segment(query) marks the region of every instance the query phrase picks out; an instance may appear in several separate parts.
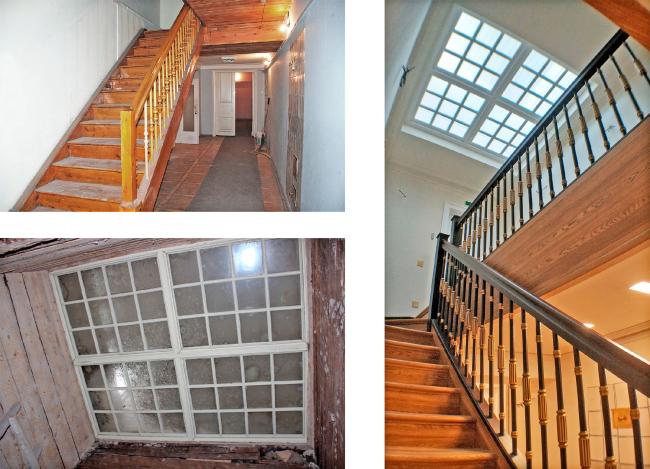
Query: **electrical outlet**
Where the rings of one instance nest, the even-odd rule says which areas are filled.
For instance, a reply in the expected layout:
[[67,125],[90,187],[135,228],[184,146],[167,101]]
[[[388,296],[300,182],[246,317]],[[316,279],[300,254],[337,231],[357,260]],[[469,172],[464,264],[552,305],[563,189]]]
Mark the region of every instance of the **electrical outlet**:
[[414,308],[418,308],[419,306],[419,302],[417,301],[413,301],[412,303],[412,307]]
[[417,266],[419,267],[423,267],[424,265],[424,261],[422,260],[418,260],[417,262]]

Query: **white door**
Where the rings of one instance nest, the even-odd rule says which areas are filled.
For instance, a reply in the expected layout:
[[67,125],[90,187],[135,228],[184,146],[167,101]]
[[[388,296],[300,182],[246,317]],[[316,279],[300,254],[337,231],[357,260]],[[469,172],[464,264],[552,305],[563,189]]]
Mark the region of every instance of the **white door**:
[[214,72],[214,89],[215,105],[214,128],[213,135],[226,136],[235,136],[235,73],[231,72]]
[[176,139],[176,143],[199,144],[199,78],[194,78],[189,90]]

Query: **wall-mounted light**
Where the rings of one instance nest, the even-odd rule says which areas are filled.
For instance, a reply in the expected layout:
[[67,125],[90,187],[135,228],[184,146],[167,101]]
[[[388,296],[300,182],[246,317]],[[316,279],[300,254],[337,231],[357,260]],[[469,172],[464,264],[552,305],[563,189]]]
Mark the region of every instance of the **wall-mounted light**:
[[584,326],[590,329],[594,327],[594,325],[589,323],[583,323]]
[[284,32],[289,30],[290,28],[291,23],[290,20],[289,13],[287,12],[280,29]]
[[648,282],[640,282],[636,284],[629,288],[631,290],[638,291],[643,293],[650,294],[650,283]]
[[241,77],[242,78],[240,73],[235,73],[235,77],[236,81],[241,81]]

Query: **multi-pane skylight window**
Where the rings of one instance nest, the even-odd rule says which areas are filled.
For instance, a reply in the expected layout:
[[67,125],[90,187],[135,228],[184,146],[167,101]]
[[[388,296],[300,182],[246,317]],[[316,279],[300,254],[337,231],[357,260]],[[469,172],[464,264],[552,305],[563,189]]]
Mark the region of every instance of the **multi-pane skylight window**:
[[89,412],[98,436],[143,437],[157,439],[263,441],[304,441],[306,416],[304,411],[306,379],[302,252],[301,241],[296,239],[271,239],[201,244],[196,247],[151,253],[109,263],[73,269],[55,275],[60,307]]
[[495,105],[475,136],[472,143],[496,153],[507,157],[511,155],[519,144],[524,140],[526,135],[533,129],[534,124],[519,116],[497,105]]

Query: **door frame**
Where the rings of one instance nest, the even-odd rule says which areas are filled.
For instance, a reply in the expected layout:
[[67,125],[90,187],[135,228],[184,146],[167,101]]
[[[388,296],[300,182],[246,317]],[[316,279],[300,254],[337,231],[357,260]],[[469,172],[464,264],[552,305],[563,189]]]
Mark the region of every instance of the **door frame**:
[[234,72],[226,71],[213,71],[212,75],[213,93],[213,129],[212,133],[213,137],[216,137],[219,131],[219,114],[217,110],[218,105],[217,96],[221,92],[217,89],[221,86],[221,81],[223,77],[216,78],[216,74],[230,74],[229,81],[231,80],[232,92],[232,118],[233,122],[232,127],[232,135],[229,135],[230,131],[225,135],[222,130],[221,136],[235,136],[236,134],[236,91],[235,89],[236,77]]
[[465,212],[468,206],[463,206],[449,201],[445,201],[444,206],[440,232],[449,235],[451,230],[451,211],[454,210],[460,212],[461,214]]
[[199,143],[200,131],[200,77],[195,74],[193,78],[192,83],[194,85],[195,117],[195,127],[196,139],[196,143],[192,142],[185,142],[179,141],[179,136],[181,136],[181,133],[186,133],[181,129],[183,128],[184,112],[181,116],[181,120],[179,124],[179,128],[176,139],[175,143],[182,143],[197,144]]

